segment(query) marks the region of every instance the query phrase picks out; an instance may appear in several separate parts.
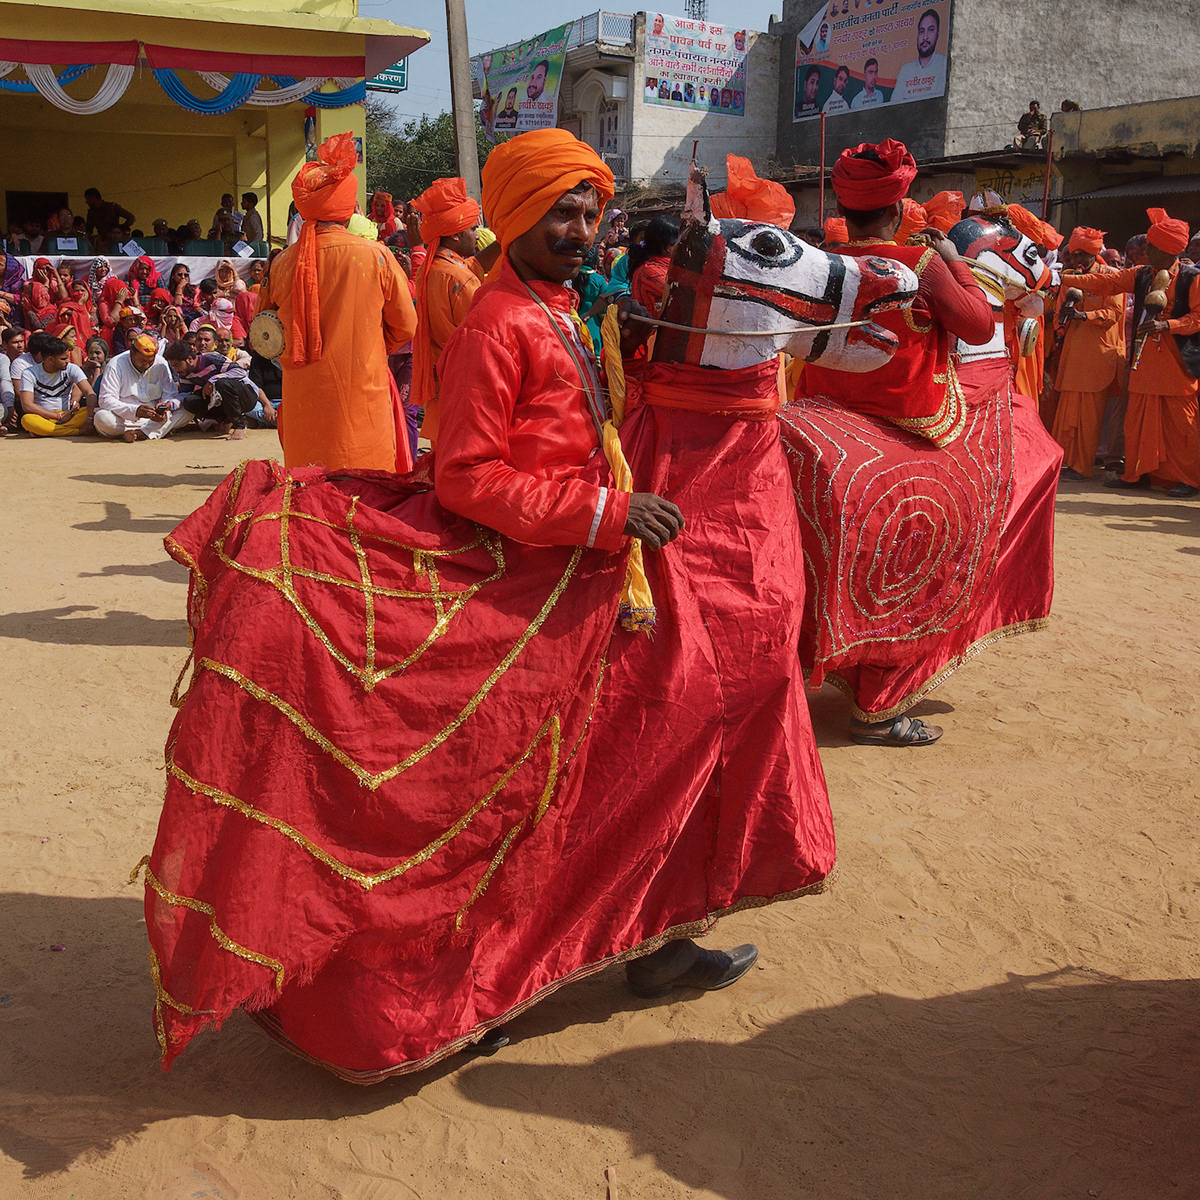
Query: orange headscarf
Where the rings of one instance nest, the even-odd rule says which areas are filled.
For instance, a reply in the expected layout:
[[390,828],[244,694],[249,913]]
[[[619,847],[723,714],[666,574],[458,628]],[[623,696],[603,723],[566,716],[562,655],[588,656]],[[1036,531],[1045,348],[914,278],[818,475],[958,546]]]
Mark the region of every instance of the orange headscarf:
[[[489,225],[501,243],[503,257],[513,242],[534,227],[562,195],[583,182],[589,183],[600,196],[602,209],[614,196],[614,174],[592,148],[564,129],[554,128],[524,133],[496,146],[491,152],[482,171],[483,208]],[[489,277],[498,274],[499,262]]]
[[825,240],[826,244],[846,244],[849,240],[849,234],[846,220],[841,217],[831,217],[826,219],[824,227]]
[[1150,244],[1168,254],[1181,254],[1189,245],[1189,225],[1184,221],[1170,218],[1163,208],[1150,208],[1146,210],[1151,226],[1146,236]]
[[925,207],[906,197],[902,201],[903,207],[903,214],[894,238],[895,243],[902,246],[907,244],[909,238],[930,226]]
[[1006,219],[1020,232],[1035,242],[1044,245],[1049,249],[1056,249],[1062,244],[1063,236],[1051,226],[1020,204],[1008,204],[1006,210]]
[[736,218],[771,224],[788,230],[795,215],[795,202],[781,184],[759,178],[749,160],[729,153],[727,157],[727,188],[725,193],[719,193],[710,197],[712,215],[721,218]]
[[1076,227],[1071,233],[1068,243],[1068,251],[1074,251],[1079,250],[1094,256],[1100,255],[1104,249],[1104,242],[1105,232],[1087,227]]
[[352,133],[341,133],[328,139],[318,148],[318,161],[303,164],[293,182],[292,191],[297,210],[304,221],[297,244],[297,258],[293,279],[294,317],[288,341],[293,366],[304,366],[320,359],[323,350],[320,329],[320,302],[317,283],[316,223],[320,221],[344,222],[353,214],[357,199],[357,153]]
[[925,202],[924,206],[929,225],[947,234],[953,226],[962,220],[965,204],[963,193],[956,191],[941,191]]
[[452,177],[437,180],[413,202],[413,206],[421,216],[421,233],[427,247],[427,255],[416,277],[417,330],[413,340],[413,354],[412,403],[421,407],[437,397],[429,326],[427,279],[439,249],[441,238],[465,231],[479,224],[481,215],[479,204],[468,196],[464,178]]

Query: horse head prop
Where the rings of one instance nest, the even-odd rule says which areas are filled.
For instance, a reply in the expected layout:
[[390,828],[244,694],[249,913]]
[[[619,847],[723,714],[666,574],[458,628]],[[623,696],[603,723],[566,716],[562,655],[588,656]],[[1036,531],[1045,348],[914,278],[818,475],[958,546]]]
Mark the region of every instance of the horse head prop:
[[671,257],[666,294],[651,360],[734,370],[764,362],[781,352],[837,370],[868,373],[889,361],[899,345],[894,334],[871,321],[873,314],[910,305],[917,292],[918,277],[902,264],[883,258],[853,258],[827,253],[776,226],[738,219],[716,219],[712,214],[703,172],[693,164],[679,238]]
[[1051,282],[1052,274],[1037,243],[1019,231],[1001,215],[973,214],[951,227],[948,236],[987,295],[996,316],[996,329],[992,339],[983,346],[968,346],[959,341],[958,350],[964,363],[1006,355],[1003,322],[1004,301],[1017,302],[1023,318],[1020,335],[1024,353],[1032,353],[1038,328],[1035,318],[1045,309],[1037,293]]

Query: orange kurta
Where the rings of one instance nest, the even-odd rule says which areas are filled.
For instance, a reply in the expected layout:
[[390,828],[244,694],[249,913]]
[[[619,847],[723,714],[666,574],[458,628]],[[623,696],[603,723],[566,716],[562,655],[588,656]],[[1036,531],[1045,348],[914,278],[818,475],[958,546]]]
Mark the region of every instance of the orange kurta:
[[[1168,318],[1169,332],[1148,338],[1138,365],[1129,377],[1129,399],[1125,422],[1125,481],[1134,482],[1146,474],[1158,483],[1182,483],[1200,487],[1200,425],[1197,418],[1197,380],[1186,371],[1173,336],[1200,333],[1200,282],[1192,286],[1188,313],[1177,319]],[[1114,296],[1134,291],[1138,268],[1133,267],[1107,274],[1063,275],[1063,289],[1073,286],[1088,294]],[[1172,267],[1165,315],[1174,311],[1179,264]]]
[[[427,268],[426,299],[431,358],[436,382],[438,361],[446,344],[464,318],[482,281],[468,261],[448,248],[441,247]],[[420,434],[436,445],[439,428],[439,406],[436,394],[428,397],[416,397],[417,403],[424,403],[425,413]]]
[[[305,366],[294,366],[289,346],[281,358],[283,399],[278,425],[286,467],[320,464],[330,469],[396,470],[396,425],[386,357],[412,338],[417,321],[406,281],[393,256],[377,244],[351,234],[342,226],[321,224],[316,231],[317,266],[322,357]],[[277,309],[289,338],[293,320],[293,278],[299,253],[294,245],[283,251],[273,263],[263,309]]]
[[[1108,297],[1088,294],[1075,307],[1086,319],[1067,322],[1055,383],[1059,398],[1051,433],[1064,450],[1065,464],[1084,476],[1091,476],[1111,386],[1121,379],[1125,352],[1125,309],[1123,296]],[[1097,261],[1087,274],[1113,275],[1114,269]],[[1059,309],[1063,302],[1066,288],[1060,291]]]

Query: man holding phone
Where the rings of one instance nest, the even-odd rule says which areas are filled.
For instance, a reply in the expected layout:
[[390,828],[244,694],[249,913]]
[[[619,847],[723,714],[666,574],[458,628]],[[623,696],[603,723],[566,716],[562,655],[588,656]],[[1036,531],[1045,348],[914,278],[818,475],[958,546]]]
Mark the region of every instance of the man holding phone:
[[109,361],[98,383],[95,429],[104,437],[118,438],[131,443],[143,438],[161,438],[191,418],[188,413],[179,418],[180,404],[173,375],[167,364],[158,354],[159,347],[156,339],[144,332],[128,338],[130,349]]
[[88,410],[81,402],[95,397],[82,369],[69,361],[71,347],[60,338],[48,338],[41,344],[42,358],[40,363],[32,363],[24,368],[19,383],[19,392],[22,428],[35,436],[64,436],[87,432]]

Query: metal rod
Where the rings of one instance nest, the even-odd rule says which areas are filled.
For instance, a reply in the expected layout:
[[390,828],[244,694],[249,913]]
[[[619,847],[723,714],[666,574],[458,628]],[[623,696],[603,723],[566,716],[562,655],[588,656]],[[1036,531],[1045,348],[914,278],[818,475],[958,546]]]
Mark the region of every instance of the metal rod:
[[823,230],[825,222],[825,177],[826,155],[826,115],[823,111],[820,116],[820,166],[819,189],[819,224]]
[[1047,221],[1051,185],[1052,163],[1054,133],[1051,125],[1048,135],[1048,139],[1042,211],[1042,219]]
[[733,331],[708,327],[696,327],[679,324],[630,312],[627,319],[655,326],[679,331],[729,337],[774,337],[799,332],[808,332],[819,333],[824,331],[853,328],[871,324],[870,319],[826,325],[802,325],[786,328],[771,330]]

